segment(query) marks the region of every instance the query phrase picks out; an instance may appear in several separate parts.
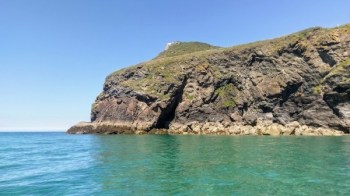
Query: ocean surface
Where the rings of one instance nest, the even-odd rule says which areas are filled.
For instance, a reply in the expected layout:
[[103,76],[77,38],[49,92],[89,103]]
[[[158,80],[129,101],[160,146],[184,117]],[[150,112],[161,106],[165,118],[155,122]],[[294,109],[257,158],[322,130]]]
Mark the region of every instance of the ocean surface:
[[63,133],[0,133],[0,195],[132,195],[350,195],[350,137],[291,137],[237,136],[178,136],[156,135],[70,135]]

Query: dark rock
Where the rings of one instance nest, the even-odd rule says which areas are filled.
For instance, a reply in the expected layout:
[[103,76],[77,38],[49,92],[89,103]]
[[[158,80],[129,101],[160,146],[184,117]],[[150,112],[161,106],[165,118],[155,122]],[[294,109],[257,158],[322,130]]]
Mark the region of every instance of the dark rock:
[[311,107],[303,111],[300,115],[299,122],[306,125],[316,127],[328,127],[343,131],[347,131],[348,127],[347,126],[333,111],[327,104],[324,100],[318,100],[314,102],[313,102]]
[[[91,111],[91,124],[77,124],[67,131],[71,133],[142,134],[147,132],[152,133],[169,133],[165,130],[172,130],[172,133],[191,132],[196,134],[203,133],[212,133],[218,134],[229,133],[222,130],[237,122],[245,127],[240,131],[231,131],[235,133],[254,133],[247,128],[252,127],[262,133],[268,133],[274,135],[283,133],[304,135],[302,132],[314,134],[309,127],[320,127],[317,134],[326,133],[326,129],[335,129],[348,133],[350,124],[350,55],[349,51],[350,35],[350,24],[334,29],[323,29],[319,28],[303,31],[292,35],[270,40],[224,49],[197,42],[179,43],[172,45],[153,60],[128,68],[113,73],[107,77],[102,92],[96,99]],[[268,124],[275,123],[267,130],[263,131],[257,128],[260,120]],[[279,128],[292,124],[300,123],[300,128],[287,129],[279,133]]]

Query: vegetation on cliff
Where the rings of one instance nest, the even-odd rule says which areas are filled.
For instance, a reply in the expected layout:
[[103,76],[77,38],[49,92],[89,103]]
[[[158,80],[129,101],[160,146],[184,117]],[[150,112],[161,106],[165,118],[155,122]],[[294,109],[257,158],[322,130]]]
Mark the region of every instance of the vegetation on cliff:
[[196,52],[219,48],[205,43],[197,42],[171,42],[173,43],[169,43],[168,47],[155,58],[162,58],[178,56],[192,53]]
[[168,45],[167,49],[150,61],[117,71],[108,76],[105,83],[103,92],[97,99],[92,111],[92,121],[120,123],[130,128],[148,130],[156,128],[164,128],[176,130],[193,131],[193,123],[199,126],[199,132],[214,128],[210,126],[206,127],[206,123],[218,123],[225,128],[231,124],[240,124],[254,126],[259,122],[268,122],[283,125],[294,122],[307,126],[333,129],[349,132],[350,118],[349,90],[350,76],[350,24],[330,29],[316,27],[275,39],[257,42],[226,48],[221,48],[198,42],[178,42]]

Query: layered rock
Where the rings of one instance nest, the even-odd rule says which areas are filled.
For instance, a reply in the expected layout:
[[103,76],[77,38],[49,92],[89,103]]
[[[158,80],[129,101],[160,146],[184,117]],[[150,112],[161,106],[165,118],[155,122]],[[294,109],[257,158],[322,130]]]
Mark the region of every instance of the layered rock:
[[103,91],[97,98],[92,108],[91,117],[91,123],[78,124],[67,131],[71,133],[160,133],[183,134],[220,134],[275,135],[338,135],[342,133],[349,133],[350,127],[350,24],[332,29],[314,28],[276,39],[228,48],[219,48],[196,42],[190,43],[175,43],[153,60],[115,72],[108,76],[104,85]]

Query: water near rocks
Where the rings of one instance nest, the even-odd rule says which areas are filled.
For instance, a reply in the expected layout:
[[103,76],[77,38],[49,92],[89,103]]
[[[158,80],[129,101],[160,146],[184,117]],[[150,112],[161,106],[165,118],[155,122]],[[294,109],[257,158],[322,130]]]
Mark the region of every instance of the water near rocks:
[[162,195],[167,194],[190,195],[327,195],[350,195],[350,136],[334,137],[274,137],[252,136],[180,136],[158,135],[117,135],[113,136],[95,135],[69,135],[62,133],[0,133],[0,195],[141,195]]

